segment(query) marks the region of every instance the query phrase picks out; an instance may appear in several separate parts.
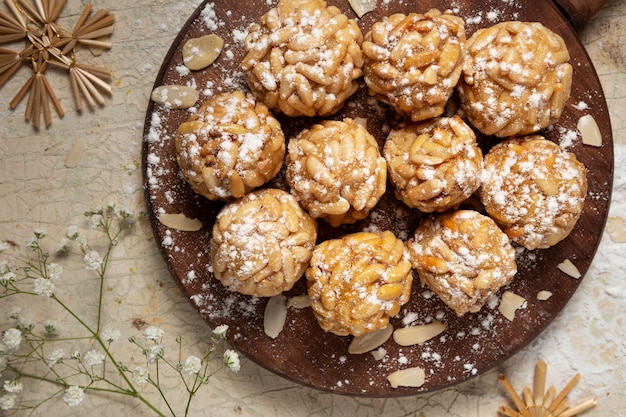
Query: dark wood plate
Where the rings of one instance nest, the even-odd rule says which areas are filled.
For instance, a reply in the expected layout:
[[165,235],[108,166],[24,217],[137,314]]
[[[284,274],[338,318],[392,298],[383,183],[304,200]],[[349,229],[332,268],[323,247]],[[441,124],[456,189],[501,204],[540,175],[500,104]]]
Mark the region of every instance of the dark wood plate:
[[[569,148],[588,168],[589,191],[583,214],[571,235],[555,247],[539,251],[520,251],[518,256],[519,272],[508,289],[526,298],[528,306],[518,312],[513,323],[504,319],[495,308],[486,306],[481,312],[459,318],[425,288],[414,285],[411,301],[393,321],[394,327],[403,327],[403,321],[418,324],[437,319],[446,323],[447,329],[441,337],[415,347],[399,347],[391,340],[384,345],[388,355],[378,362],[369,354],[351,355],[346,352],[351,337],[339,337],[321,330],[309,309],[290,308],[284,330],[274,341],[263,332],[263,312],[267,300],[230,293],[211,275],[209,245],[213,222],[222,205],[195,195],[179,174],[173,140],[177,126],[189,116],[189,110],[168,110],[153,102],[149,103],[145,125],[143,160],[146,202],[156,241],[173,276],[183,292],[210,326],[229,324],[228,341],[247,357],[277,374],[302,384],[335,393],[363,396],[401,396],[436,390],[462,382],[499,364],[533,340],[562,310],[581,282],[557,270],[557,264],[567,258],[584,274],[588,269],[601,238],[608,211],[613,175],[613,145],[609,116],[601,86],[591,62],[575,33],[550,2],[517,1],[513,2],[489,0],[480,2],[459,0],[454,2],[457,13],[467,19],[468,36],[477,29],[507,20],[539,21],[561,35],[568,45],[574,69],[572,94],[560,121],[544,133],[547,138],[560,142],[576,131],[576,125],[581,115],[592,114],[599,126],[605,143],[599,148],[583,145],[579,136]],[[217,0],[211,5],[205,1],[192,15],[170,48],[154,86],[172,84],[193,85],[203,92],[201,98],[223,91],[246,88],[238,65],[243,55],[241,33],[271,7],[264,0]],[[334,229],[320,221],[320,240],[368,227],[389,228],[402,238],[410,236],[421,217],[420,213],[408,209],[388,191],[369,218],[354,225]],[[215,32],[225,40],[225,46],[218,60],[205,71],[183,72],[181,51],[185,40]],[[362,87],[335,119],[346,117],[368,117],[368,128],[382,144],[384,140],[382,125],[392,123],[394,116],[390,111],[377,112],[364,102],[369,98]],[[358,21],[364,33],[382,16],[398,12],[426,12],[430,7],[447,8],[449,1],[393,1],[386,4],[379,0],[379,9]],[[409,366],[420,366],[426,370],[426,383],[420,388],[391,388],[386,378],[389,373]],[[203,227],[199,232],[183,232],[167,228],[157,220],[162,212],[179,213],[201,220]],[[280,117],[286,136],[290,137],[314,120]],[[350,17],[355,17],[347,1],[331,0]],[[302,278],[287,296],[306,293],[306,284]],[[537,301],[536,296],[543,289],[554,294],[548,301]],[[286,188],[283,176],[279,176],[270,186]]]

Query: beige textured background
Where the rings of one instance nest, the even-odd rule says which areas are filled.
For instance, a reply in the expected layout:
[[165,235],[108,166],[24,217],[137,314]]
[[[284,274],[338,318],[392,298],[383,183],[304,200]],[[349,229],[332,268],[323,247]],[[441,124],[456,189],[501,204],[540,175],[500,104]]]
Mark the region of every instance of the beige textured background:
[[[603,84],[612,119],[615,145],[615,179],[610,217],[600,249],[585,280],[564,311],[547,330],[527,348],[492,371],[453,388],[432,394],[400,399],[356,399],[324,393],[293,384],[243,359],[240,373],[220,372],[201,392],[191,416],[430,416],[496,416],[498,407],[507,402],[496,375],[504,371],[518,388],[531,383],[533,365],[539,357],[549,361],[548,381],[560,388],[578,371],[584,376],[571,395],[573,403],[595,396],[600,406],[584,415],[608,417],[626,415],[626,341],[626,285],[626,165],[622,164],[626,151],[626,1],[609,1],[581,35]],[[22,70],[0,90],[0,239],[23,243],[35,227],[45,227],[51,234],[50,244],[64,236],[66,225],[76,224],[90,236],[81,213],[110,202],[137,212],[143,208],[141,146],[144,117],[153,81],[170,43],[199,2],[195,1],[100,0],[94,6],[117,14],[112,49],[93,62],[111,67],[113,74],[113,93],[104,108],[78,114],[74,111],[71,94],[64,79],[51,79],[67,113],[62,121],[55,117],[51,128],[36,132],[23,121],[24,103],[14,112],[7,105],[30,72]],[[136,327],[140,321],[164,327],[169,348],[173,354],[177,334],[185,339],[184,352],[199,355],[210,331],[174,284],[151,236],[149,225],[141,223],[115,250],[106,292],[106,326],[121,330],[122,336],[115,349],[128,364],[138,361],[140,355],[124,341],[131,335],[140,335]],[[82,405],[70,409],[60,400],[54,400],[33,415],[60,416],[99,416],[105,414],[148,416],[153,414],[134,401],[89,394]],[[94,310],[96,288],[77,263],[70,262],[58,294],[76,305],[76,310],[88,315]],[[23,313],[34,320],[42,314],[67,322],[44,303],[22,303]],[[74,23],[84,7],[81,2],[69,0],[60,21]],[[167,379],[163,382],[179,405],[183,397],[176,380]],[[7,327],[6,311],[16,303],[0,300],[0,330]],[[84,146],[76,167],[65,166],[69,151]],[[72,282],[72,277],[81,278],[83,284]]]

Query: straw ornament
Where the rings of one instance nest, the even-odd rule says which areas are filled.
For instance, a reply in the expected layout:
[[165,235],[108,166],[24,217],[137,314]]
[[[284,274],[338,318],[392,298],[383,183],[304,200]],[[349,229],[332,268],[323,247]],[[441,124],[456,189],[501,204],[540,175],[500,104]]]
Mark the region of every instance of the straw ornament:
[[55,23],[67,0],[3,0],[9,11],[0,10],[0,45],[14,45],[24,42],[24,48],[18,51],[11,49],[0,47],[0,88],[23,66],[29,66],[33,73],[9,104],[10,108],[14,109],[28,96],[24,118],[36,128],[40,127],[42,118],[46,127],[51,126],[52,118],[50,107],[51,103],[60,118],[64,116],[64,110],[45,75],[48,70],[67,71],[72,89],[76,109],[81,112],[85,107],[84,102],[91,109],[105,104],[105,95],[111,93],[110,81],[111,73],[107,68],[79,63],[75,54],[78,47],[87,47],[95,55],[99,55],[103,50],[111,48],[112,44],[106,40],[113,33],[114,15],[104,9],[92,14],[92,5],[87,5],[72,30],[67,30]]
[[502,406],[499,411],[502,415],[510,417],[573,417],[597,405],[597,401],[595,398],[587,400],[575,406],[570,406],[569,400],[567,396],[580,379],[580,374],[576,374],[560,393],[557,394],[556,387],[550,386],[546,391],[547,362],[540,360],[536,364],[532,390],[530,387],[524,387],[521,398],[504,374],[499,376],[500,381],[515,406],[515,409],[508,406]]

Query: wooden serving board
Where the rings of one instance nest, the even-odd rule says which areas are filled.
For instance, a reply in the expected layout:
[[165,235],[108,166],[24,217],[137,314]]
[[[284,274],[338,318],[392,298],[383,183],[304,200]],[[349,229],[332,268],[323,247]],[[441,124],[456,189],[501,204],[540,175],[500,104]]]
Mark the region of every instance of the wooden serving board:
[[[436,319],[446,323],[447,329],[441,337],[415,347],[399,347],[390,339],[384,346],[388,354],[378,362],[371,354],[351,355],[346,352],[351,337],[339,337],[321,330],[309,309],[290,308],[284,329],[276,339],[267,338],[263,330],[263,312],[267,300],[230,293],[210,273],[209,243],[214,220],[223,203],[211,202],[195,194],[179,175],[173,140],[178,125],[190,115],[189,110],[168,110],[151,101],[147,110],[143,158],[146,202],[156,241],[175,280],[205,321],[212,327],[227,323],[229,342],[253,361],[284,377],[302,384],[331,392],[361,396],[401,396],[436,390],[456,384],[488,370],[510,357],[540,334],[564,307],[581,282],[558,271],[557,264],[569,258],[583,274],[587,271],[599,243],[608,213],[613,175],[613,145],[609,116],[601,86],[592,64],[572,27],[552,3],[527,0],[443,1],[383,1],[379,0],[379,8],[358,21],[364,34],[374,22],[395,12],[425,12],[432,7],[443,9],[451,7],[467,21],[468,38],[476,29],[507,20],[539,21],[562,36],[568,46],[574,71],[572,93],[560,122],[544,132],[547,138],[559,143],[576,134],[576,124],[582,115],[591,114],[598,123],[605,144],[599,148],[582,145],[579,135],[568,148],[588,167],[589,192],[581,219],[569,237],[551,249],[518,253],[518,275],[506,289],[525,297],[528,305],[518,312],[513,323],[505,320],[493,306],[459,318],[429,291],[420,287],[416,276],[411,300],[391,323],[397,328],[407,323],[420,324]],[[171,47],[155,82],[155,86],[173,84],[194,85],[207,96],[223,91],[246,88],[239,65],[243,56],[242,33],[271,7],[265,0],[214,0],[201,4],[185,25]],[[370,227],[393,230],[398,237],[409,238],[422,217],[419,212],[409,209],[393,197],[393,187],[389,184],[388,191],[369,218],[354,225],[332,228],[323,221],[319,222],[321,240]],[[218,60],[208,69],[195,72],[183,71],[181,50],[185,40],[215,32],[225,40],[225,46]],[[335,118],[364,117],[368,119],[368,129],[382,145],[385,139],[383,126],[392,124],[396,117],[388,108],[369,105],[366,88],[362,87]],[[426,370],[426,383],[420,388],[391,388],[386,378],[390,372],[411,366],[420,366]],[[162,212],[179,213],[201,220],[203,227],[199,232],[183,232],[167,228],[157,220]],[[287,139],[316,120],[304,118],[292,119],[280,116]],[[350,17],[356,17],[346,0],[330,0]],[[306,293],[306,283],[302,278],[287,297]],[[544,289],[554,294],[548,301],[537,301],[536,294]],[[269,186],[287,188],[281,173]],[[490,138],[479,138],[486,144]]]

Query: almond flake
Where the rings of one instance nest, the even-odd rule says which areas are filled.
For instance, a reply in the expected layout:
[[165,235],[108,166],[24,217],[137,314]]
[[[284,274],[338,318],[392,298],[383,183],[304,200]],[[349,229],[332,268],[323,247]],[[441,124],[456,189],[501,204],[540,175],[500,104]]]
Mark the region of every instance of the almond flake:
[[393,326],[389,323],[385,328],[376,330],[353,338],[348,348],[348,352],[351,354],[362,354],[376,349],[387,341],[393,332]]
[[181,213],[173,214],[175,213],[166,213],[159,215],[158,219],[161,223],[167,227],[181,231],[199,231],[202,227],[202,222],[197,219],[188,218],[188,217]]
[[287,302],[287,306],[288,308],[292,307],[297,309],[301,309],[305,308],[310,307],[311,303],[310,297],[306,294],[302,294],[304,295],[300,295],[289,298]]
[[73,142],[64,162],[65,167],[70,168],[74,168],[78,165],[84,154],[85,150],[85,142],[83,138],[78,138]]
[[501,301],[498,307],[499,312],[507,319],[512,322],[514,318],[516,310],[521,309],[526,302],[526,299],[510,291],[505,291],[502,296]]
[[279,294],[270,298],[267,303],[264,314],[264,331],[266,335],[273,339],[274,339],[279,335],[283,328],[285,323],[287,314],[286,299],[285,295]]
[[163,105],[168,108],[177,109],[182,109],[192,107],[197,101],[199,97],[199,92],[195,89],[189,86],[173,85],[165,85],[154,88],[150,98],[155,102]]
[[581,134],[583,144],[598,147],[602,147],[602,136],[598,126],[595,120],[592,115],[585,115],[580,118],[577,124],[577,128]]
[[377,4],[377,0],[349,0],[350,5],[359,18],[363,17],[367,13],[372,11],[376,9]]
[[378,361],[382,359],[386,356],[387,352],[383,347],[381,347],[376,350],[371,352],[372,355],[374,359]]
[[544,290],[538,292],[536,298],[538,299],[536,300],[544,301],[549,299],[553,294],[552,292]]
[[183,62],[190,70],[200,70],[208,67],[215,61],[221,52],[224,44],[223,39],[214,34],[211,34],[187,40],[184,45],[182,50]]
[[409,346],[423,343],[441,334],[446,328],[445,324],[437,321],[423,325],[405,327],[397,330],[393,333],[394,341],[401,346]]
[[424,384],[425,380],[425,373],[423,369],[419,367],[413,367],[396,371],[387,376],[387,378],[392,387],[392,388],[405,387],[420,387]]
[[560,270],[571,277],[577,279],[581,278],[581,274],[577,268],[569,259],[565,259],[565,260],[557,265],[558,269]]

